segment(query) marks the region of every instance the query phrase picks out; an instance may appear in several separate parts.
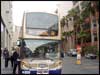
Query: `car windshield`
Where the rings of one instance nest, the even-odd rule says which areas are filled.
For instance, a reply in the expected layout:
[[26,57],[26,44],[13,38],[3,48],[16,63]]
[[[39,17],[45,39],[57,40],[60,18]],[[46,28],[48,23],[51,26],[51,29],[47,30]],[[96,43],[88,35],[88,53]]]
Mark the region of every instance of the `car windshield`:
[[58,58],[58,43],[59,45],[58,41],[50,40],[24,40],[24,45],[26,46],[21,47],[21,50],[20,54],[21,58],[27,58],[40,59],[38,60],[43,59],[54,59]]

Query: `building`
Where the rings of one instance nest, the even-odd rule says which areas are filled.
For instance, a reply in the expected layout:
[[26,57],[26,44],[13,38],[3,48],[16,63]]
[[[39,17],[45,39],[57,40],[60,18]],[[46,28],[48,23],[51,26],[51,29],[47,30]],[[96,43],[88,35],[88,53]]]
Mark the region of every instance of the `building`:
[[[60,18],[62,30],[63,45],[62,45],[64,49],[65,53],[68,49],[75,48],[76,48],[77,44],[81,44],[82,47],[91,46],[98,46],[98,51],[99,49],[99,5],[98,3],[100,2],[94,1],[73,1],[73,6],[71,10],[72,10],[72,11],[66,14],[62,11],[64,10],[67,10],[67,6],[66,8],[62,6],[65,6],[63,5],[59,5],[58,12],[58,14]],[[83,36],[79,34],[81,34],[81,30],[82,31],[86,33],[86,37],[83,38]],[[73,32],[73,33],[71,32],[72,30]],[[63,10],[62,9],[60,8],[63,8]],[[74,12],[73,10],[74,8]],[[81,22],[82,20],[82,24]],[[63,15],[60,15],[61,14]]]
[[[97,41],[98,41],[99,37],[97,36],[99,33],[98,33],[98,29],[99,29],[99,21],[98,21],[99,20],[99,17],[98,16],[99,16],[99,11],[95,11],[95,9],[99,10],[99,8],[96,7],[96,8],[92,8],[95,7],[94,5],[91,9],[91,5],[93,5],[93,1],[73,1],[73,8],[76,9],[79,12],[78,14],[81,14],[81,13],[88,14],[87,16],[84,18],[84,21],[85,23],[82,25],[82,28],[85,31],[90,33],[90,37],[88,39],[90,39],[89,41],[87,41],[87,45],[97,45],[98,42]],[[90,10],[88,10],[88,12],[85,11],[86,8],[88,8],[90,6]],[[94,14],[91,12],[91,10],[94,11]],[[90,12],[91,13],[91,15],[87,13]],[[94,3],[98,1],[94,1]],[[82,45],[85,46],[85,44]],[[98,13],[96,14],[96,13]],[[84,15],[85,16],[85,15]],[[97,16],[98,15],[98,16]],[[97,18],[97,19],[96,19]]]
[[[73,8],[77,11],[77,15],[80,15],[78,16],[83,17],[83,21],[81,25],[79,25],[81,26],[73,29],[76,29],[75,40],[76,41],[75,44],[78,45],[76,44],[81,44],[82,49],[83,47],[83,52],[82,52],[84,56],[85,51],[84,50],[87,46],[88,50],[90,48],[92,48],[91,51],[92,52],[96,53],[97,51],[98,50],[99,50],[99,1],[73,1]],[[82,39],[78,38],[77,34],[81,31],[82,30],[86,33],[87,33],[85,37],[83,38],[82,36]],[[97,49],[93,49],[93,47],[96,47]]]
[[64,16],[68,14],[68,9],[69,11],[72,7],[72,1],[62,1],[57,5],[58,9],[57,7],[57,13],[59,17],[60,21],[63,17]]
[[19,26],[15,25],[14,31],[13,36],[14,34],[13,39],[13,46],[16,46],[16,43],[19,38],[19,34],[20,32],[21,26]]
[[1,47],[3,48],[7,47],[9,51],[10,49],[11,51],[12,43],[13,29],[12,15],[12,5],[11,1],[1,1]]

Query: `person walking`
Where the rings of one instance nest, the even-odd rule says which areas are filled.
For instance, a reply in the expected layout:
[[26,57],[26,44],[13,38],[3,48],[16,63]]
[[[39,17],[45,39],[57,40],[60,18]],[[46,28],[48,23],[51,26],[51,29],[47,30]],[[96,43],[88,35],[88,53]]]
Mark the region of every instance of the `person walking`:
[[12,62],[14,62],[13,55],[14,51],[15,51],[14,47],[12,47],[11,56],[10,58],[11,62],[11,64],[12,68],[14,63]]
[[61,58],[64,58],[64,52],[62,51],[60,52]]
[[16,48],[15,53],[14,51],[12,58],[13,56],[14,65],[13,70],[13,74],[16,74],[16,69],[18,66],[18,72],[20,70],[20,66],[19,55],[19,48]]
[[7,48],[5,48],[3,52],[3,54],[5,61],[5,68],[9,67],[8,66],[9,56],[9,52]]

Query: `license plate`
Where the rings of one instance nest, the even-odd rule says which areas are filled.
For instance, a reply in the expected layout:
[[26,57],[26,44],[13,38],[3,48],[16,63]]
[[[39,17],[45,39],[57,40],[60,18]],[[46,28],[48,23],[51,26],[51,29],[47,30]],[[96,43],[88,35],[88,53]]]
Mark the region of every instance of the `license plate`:
[[42,69],[38,69],[40,70],[37,70],[37,74],[48,74],[48,70],[46,69],[47,70]]
[[39,67],[42,68],[46,67],[46,64],[40,64]]
[[30,74],[30,71],[22,71],[23,74]]

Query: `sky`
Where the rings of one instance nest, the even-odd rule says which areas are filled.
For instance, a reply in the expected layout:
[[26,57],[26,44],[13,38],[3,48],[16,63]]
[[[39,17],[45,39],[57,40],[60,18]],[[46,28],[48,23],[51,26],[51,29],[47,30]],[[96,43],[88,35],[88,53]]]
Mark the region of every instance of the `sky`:
[[63,1],[12,1],[12,7],[13,5],[12,10],[13,14],[12,12],[13,20],[14,25],[21,26],[22,24],[22,19],[24,11],[27,12],[43,12],[54,13],[57,8],[57,5],[61,3]]

